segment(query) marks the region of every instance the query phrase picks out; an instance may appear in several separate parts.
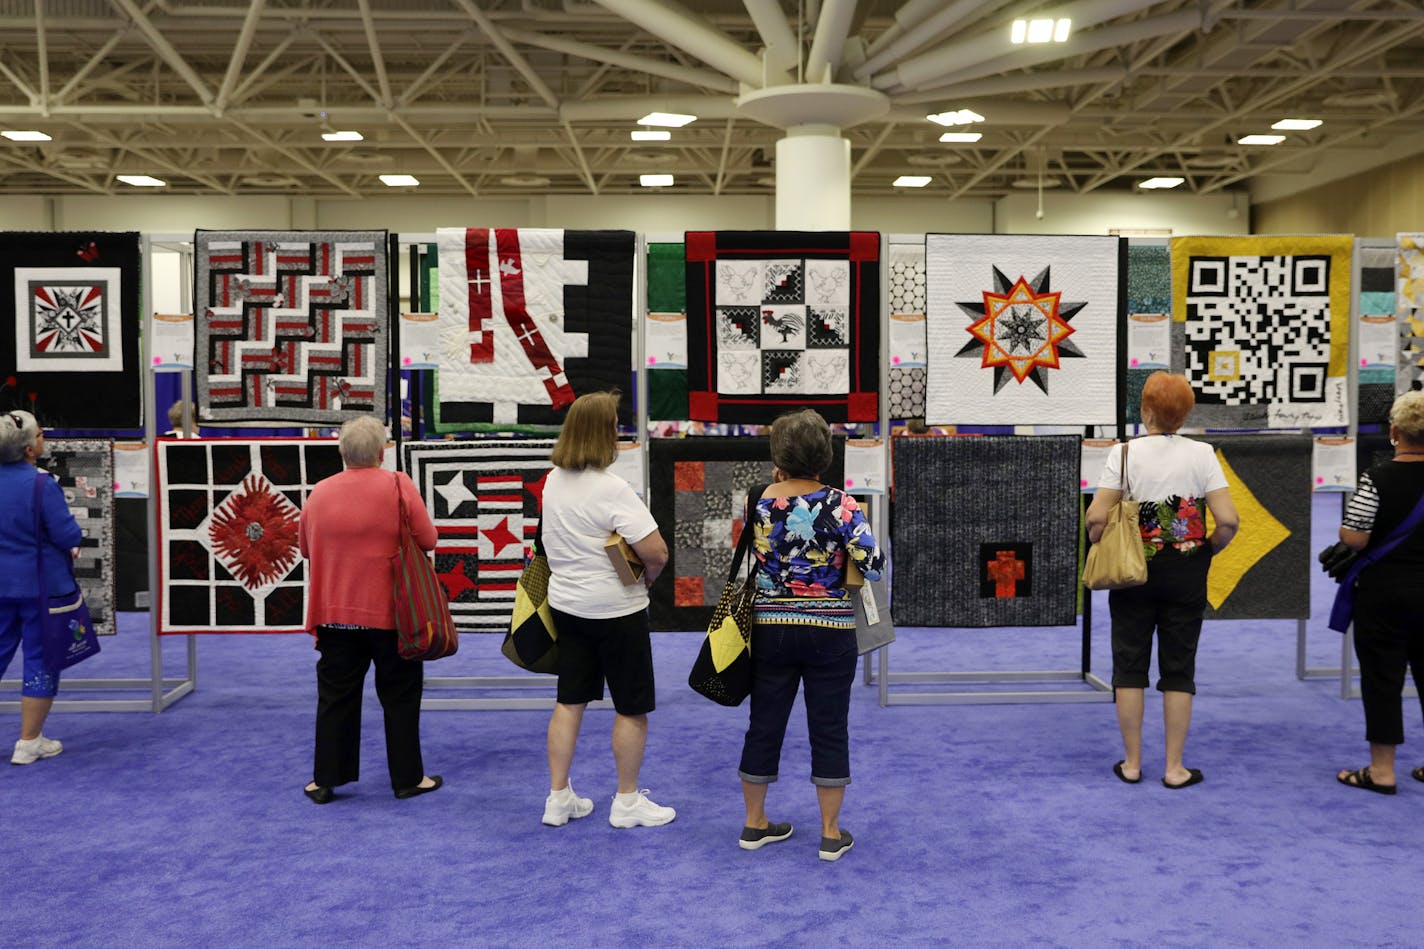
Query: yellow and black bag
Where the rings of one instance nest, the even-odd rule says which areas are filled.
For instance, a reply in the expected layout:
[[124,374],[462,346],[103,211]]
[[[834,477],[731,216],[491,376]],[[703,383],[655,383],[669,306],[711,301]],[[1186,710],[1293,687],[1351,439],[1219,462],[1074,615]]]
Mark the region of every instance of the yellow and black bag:
[[751,545],[753,514],[756,502],[769,485],[763,485],[749,490],[741,533],[726,584],[713,611],[706,636],[689,675],[689,686],[695,691],[724,706],[738,706],[750,694],[752,678],[750,644],[754,600],[756,595],[755,559],[751,557],[746,578],[739,582],[737,578]]

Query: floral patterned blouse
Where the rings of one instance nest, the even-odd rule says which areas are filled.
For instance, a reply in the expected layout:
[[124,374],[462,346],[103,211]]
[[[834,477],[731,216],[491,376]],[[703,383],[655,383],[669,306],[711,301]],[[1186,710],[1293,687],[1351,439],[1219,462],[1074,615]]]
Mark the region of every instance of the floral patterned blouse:
[[847,552],[868,580],[879,580],[885,557],[877,545],[863,512],[853,496],[828,486],[814,492],[794,497],[759,499],[754,516],[754,551],[758,561],[757,586],[760,598],[816,598],[846,600],[848,594],[843,584]]
[[1193,553],[1205,544],[1207,534],[1204,516],[1204,498],[1174,496],[1158,501],[1142,501],[1139,505],[1139,528],[1143,538],[1145,557],[1150,560],[1158,551],[1170,546],[1182,553]]

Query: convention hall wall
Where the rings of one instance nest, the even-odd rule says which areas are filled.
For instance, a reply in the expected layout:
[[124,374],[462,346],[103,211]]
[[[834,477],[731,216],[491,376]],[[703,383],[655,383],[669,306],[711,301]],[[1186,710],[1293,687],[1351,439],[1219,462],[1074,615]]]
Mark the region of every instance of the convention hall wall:
[[1420,214],[1424,207],[1424,157],[1416,156],[1402,159],[1360,174],[1334,181],[1288,197],[1255,205],[1253,209],[1257,233],[1350,233],[1362,236],[1390,237],[1400,232],[1412,232],[1420,230]]

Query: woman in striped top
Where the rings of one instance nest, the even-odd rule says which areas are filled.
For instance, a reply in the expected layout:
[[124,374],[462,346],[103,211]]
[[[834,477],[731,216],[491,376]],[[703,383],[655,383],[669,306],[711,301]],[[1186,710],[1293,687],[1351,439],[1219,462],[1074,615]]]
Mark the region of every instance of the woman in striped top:
[[770,446],[775,478],[745,522],[755,533],[757,598],[751,648],[753,675],[750,721],[739,768],[746,809],[746,823],[738,845],[750,850],[791,836],[791,824],[770,822],[765,813],[767,786],[777,779],[781,746],[798,687],[803,682],[812,758],[812,783],[816,785],[821,816],[821,860],[836,860],[851,847],[852,835],[840,829],[838,821],[845,787],[850,781],[847,724],[850,696],[857,665],[854,606],[844,585],[846,566],[852,560],[867,579],[878,580],[885,560],[854,497],[820,482],[820,476],[832,463],[832,435],[824,418],[810,409],[780,417],[771,428]]

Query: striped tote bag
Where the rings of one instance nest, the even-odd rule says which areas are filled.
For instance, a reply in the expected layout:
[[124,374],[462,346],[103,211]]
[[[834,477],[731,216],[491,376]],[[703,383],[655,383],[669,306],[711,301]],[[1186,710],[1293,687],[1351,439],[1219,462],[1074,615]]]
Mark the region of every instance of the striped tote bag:
[[447,594],[436,573],[429,554],[420,548],[411,534],[405,500],[396,481],[399,512],[399,541],[397,551],[391,559],[399,653],[402,658],[413,660],[435,660],[454,654],[458,648],[457,632],[450,611]]

